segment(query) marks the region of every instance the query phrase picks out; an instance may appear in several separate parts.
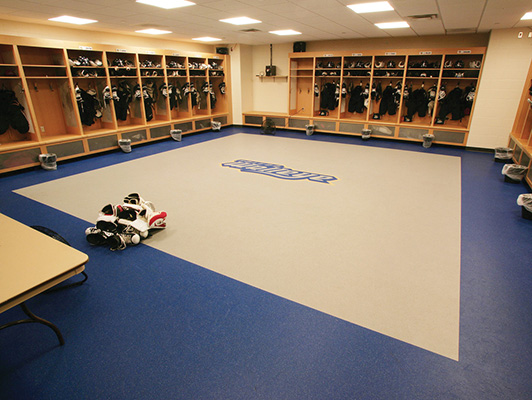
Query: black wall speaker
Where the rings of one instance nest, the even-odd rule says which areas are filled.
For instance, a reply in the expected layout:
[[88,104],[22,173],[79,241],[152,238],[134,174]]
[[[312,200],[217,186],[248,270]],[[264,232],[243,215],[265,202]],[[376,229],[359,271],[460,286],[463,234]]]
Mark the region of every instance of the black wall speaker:
[[266,67],[265,65],[265,75],[268,76],[276,76],[276,66],[271,65],[267,65]]
[[293,52],[305,52],[306,50],[306,42],[294,42],[293,47]]
[[225,54],[223,55],[229,54],[228,48],[226,47],[217,47],[216,49],[216,53],[219,54]]

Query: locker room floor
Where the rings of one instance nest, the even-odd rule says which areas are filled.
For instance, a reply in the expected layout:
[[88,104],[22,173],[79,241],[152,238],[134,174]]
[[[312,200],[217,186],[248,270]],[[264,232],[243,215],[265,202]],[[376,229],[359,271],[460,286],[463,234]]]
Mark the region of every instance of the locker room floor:
[[[12,192],[21,188],[68,177],[175,149],[227,137],[242,132],[257,136],[258,129],[233,127],[184,137],[180,143],[169,140],[134,148],[131,154],[116,152],[60,164],[57,171],[33,170],[0,177],[1,212],[28,225],[45,225],[66,237],[73,246],[89,254],[89,282],[78,288],[39,296],[28,302],[33,311],[59,325],[68,343],[59,348],[54,335],[44,327],[28,325],[0,331],[0,395],[4,398],[118,398],[273,399],[427,399],[468,399],[531,398],[532,392],[528,371],[532,370],[531,339],[531,251],[527,240],[532,230],[532,222],[522,219],[516,196],[529,190],[525,185],[504,183],[500,163],[494,163],[492,154],[435,145],[426,150],[419,144],[321,134],[308,137],[300,132],[278,131],[277,138],[297,138],[301,143],[320,142],[354,145],[358,149],[391,149],[461,158],[461,256],[459,356],[458,361],[276,295],[146,245],[130,247],[120,253],[89,246],[82,234],[87,225],[87,221]],[[0,315],[0,324],[18,318],[21,311],[13,309]],[[119,182],[121,176],[108,176],[109,181]]]

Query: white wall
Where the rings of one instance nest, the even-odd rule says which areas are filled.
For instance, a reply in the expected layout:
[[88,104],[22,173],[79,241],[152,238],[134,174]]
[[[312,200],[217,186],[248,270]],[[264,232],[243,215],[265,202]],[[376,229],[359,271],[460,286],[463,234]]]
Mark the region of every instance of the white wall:
[[[491,34],[478,92],[467,145],[472,147],[491,148],[506,146],[516,115],[519,101],[521,97],[530,64],[532,60],[532,38],[526,38],[529,30],[525,30],[521,29],[494,30]],[[526,32],[522,39],[518,39],[518,32]]]
[[[254,111],[266,111],[287,113],[288,109],[288,78],[262,78],[257,77],[261,72],[265,74],[265,67],[270,64],[270,48],[268,44],[264,46],[253,46],[252,69],[253,73],[252,80],[252,87],[253,99],[252,106]],[[272,65],[276,65],[276,76],[289,76],[289,64],[288,53],[292,51],[292,43],[285,44],[274,44],[272,48]]]
[[250,106],[252,103],[253,94],[251,90],[252,70],[252,46],[246,45],[234,45],[230,47],[231,67],[232,101],[232,106],[233,124],[239,125],[243,123],[242,118],[242,113],[251,110]]

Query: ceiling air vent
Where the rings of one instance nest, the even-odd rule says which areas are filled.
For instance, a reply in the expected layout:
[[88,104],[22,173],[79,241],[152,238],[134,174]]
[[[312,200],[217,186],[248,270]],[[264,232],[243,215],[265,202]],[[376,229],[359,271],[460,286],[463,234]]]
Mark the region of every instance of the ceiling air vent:
[[476,33],[476,29],[474,28],[461,28],[457,29],[450,29],[446,30],[446,34],[467,34]]
[[260,30],[254,28],[250,28],[248,29],[244,29],[240,31],[242,32],[251,33],[256,32],[260,32]]
[[408,16],[407,18],[414,20],[429,20],[438,19],[438,15],[436,14],[419,14],[421,15],[416,15]]

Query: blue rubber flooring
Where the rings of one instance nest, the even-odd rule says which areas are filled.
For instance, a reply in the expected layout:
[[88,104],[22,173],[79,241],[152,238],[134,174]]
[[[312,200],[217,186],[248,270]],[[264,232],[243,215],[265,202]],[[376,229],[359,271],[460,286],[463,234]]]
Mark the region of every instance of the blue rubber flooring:
[[[143,245],[116,252],[100,247],[91,247],[84,238],[87,222],[11,192],[16,189],[239,132],[258,134],[258,129],[233,127],[184,137],[182,142],[167,140],[134,148],[132,153],[113,152],[59,164],[57,171],[32,170],[0,176],[0,212],[26,224],[46,226],[61,234],[76,248],[90,255],[86,270],[90,278],[83,286],[37,296],[26,303],[34,313],[55,323],[62,331],[67,344],[60,346],[52,330],[39,324],[25,324],[0,331],[0,399],[389,399],[532,399],[532,221],[522,219],[516,196],[530,190],[523,184],[504,183],[500,164],[493,161],[493,154],[435,145],[426,150],[419,144],[323,134],[308,136],[301,132],[277,131],[278,136],[434,153],[462,157],[462,227],[460,360],[456,362],[273,295]],[[0,324],[24,317],[18,306],[0,315]]]

